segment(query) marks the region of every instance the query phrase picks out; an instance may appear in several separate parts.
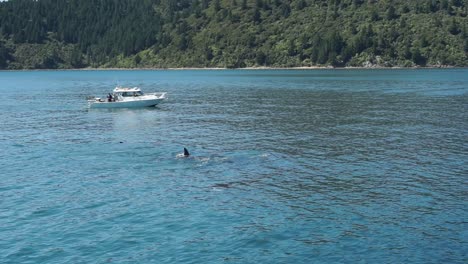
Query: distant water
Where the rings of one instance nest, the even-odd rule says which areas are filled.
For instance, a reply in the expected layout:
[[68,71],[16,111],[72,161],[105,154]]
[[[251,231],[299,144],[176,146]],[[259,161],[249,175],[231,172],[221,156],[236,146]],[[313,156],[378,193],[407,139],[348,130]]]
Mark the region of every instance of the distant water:
[[[0,263],[468,263],[468,69],[445,70],[302,70],[150,71],[44,71],[0,72]],[[116,84],[139,86],[145,91],[167,91],[170,99],[154,109],[87,110],[85,97],[89,95],[106,95]],[[188,159],[175,158],[186,146],[194,156]]]

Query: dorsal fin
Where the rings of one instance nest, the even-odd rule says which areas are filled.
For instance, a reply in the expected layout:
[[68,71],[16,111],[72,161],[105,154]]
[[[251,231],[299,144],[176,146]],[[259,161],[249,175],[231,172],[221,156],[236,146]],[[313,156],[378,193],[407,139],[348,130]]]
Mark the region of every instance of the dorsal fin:
[[184,147],[184,156],[190,156],[190,154],[188,150]]

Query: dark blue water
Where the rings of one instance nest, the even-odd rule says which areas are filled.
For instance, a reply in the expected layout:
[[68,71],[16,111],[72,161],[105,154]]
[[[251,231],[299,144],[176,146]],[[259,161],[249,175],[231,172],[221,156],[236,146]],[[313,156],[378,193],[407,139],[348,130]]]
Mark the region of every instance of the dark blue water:
[[[50,71],[0,72],[0,263],[468,263],[468,69],[446,70],[354,70],[176,71]],[[170,98],[155,109],[87,110],[85,97],[89,95],[106,95],[116,84],[139,86],[145,91],[167,91]],[[176,158],[184,146],[192,152],[192,158]]]

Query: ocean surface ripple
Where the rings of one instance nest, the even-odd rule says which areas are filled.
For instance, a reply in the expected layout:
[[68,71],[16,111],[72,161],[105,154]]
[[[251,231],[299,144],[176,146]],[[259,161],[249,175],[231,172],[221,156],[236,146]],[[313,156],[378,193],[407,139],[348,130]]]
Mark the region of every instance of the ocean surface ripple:
[[[36,71],[0,72],[0,263],[468,263],[468,69],[433,70],[322,70],[122,71]],[[105,96],[117,84],[140,87],[145,91],[167,91],[170,99],[156,108],[107,110],[86,109],[86,95]],[[193,155],[189,158],[176,158],[186,146]]]

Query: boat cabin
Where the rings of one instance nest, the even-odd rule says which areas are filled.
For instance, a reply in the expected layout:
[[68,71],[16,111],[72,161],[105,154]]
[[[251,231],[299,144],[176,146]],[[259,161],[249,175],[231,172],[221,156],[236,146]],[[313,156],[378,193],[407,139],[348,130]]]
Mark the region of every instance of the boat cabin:
[[114,95],[125,97],[133,97],[142,96],[145,94],[139,89],[141,88],[136,87],[132,88],[116,87],[113,91]]

